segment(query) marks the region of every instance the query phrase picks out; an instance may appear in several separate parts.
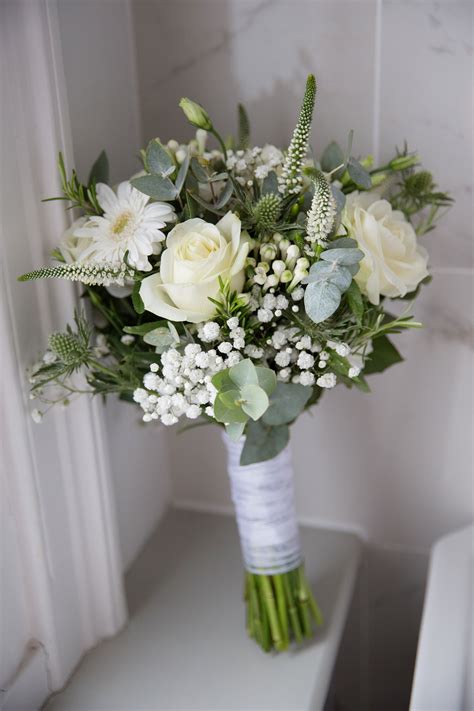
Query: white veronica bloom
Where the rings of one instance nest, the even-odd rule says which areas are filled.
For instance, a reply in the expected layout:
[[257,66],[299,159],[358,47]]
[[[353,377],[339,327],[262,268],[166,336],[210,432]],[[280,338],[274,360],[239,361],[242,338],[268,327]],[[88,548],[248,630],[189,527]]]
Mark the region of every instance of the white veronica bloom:
[[209,298],[218,299],[220,289],[219,278],[230,281],[232,290],[241,291],[245,278],[244,268],[249,246],[247,235],[241,233],[241,221],[234,213],[228,212],[216,225],[208,223],[199,218],[193,218],[175,226],[167,236],[166,248],[161,257],[160,272],[147,277],[141,282],[140,293],[146,310],[159,316],[174,321],[188,321],[194,323],[200,323],[208,320],[214,315],[216,308]]
[[92,258],[95,262],[104,261],[119,264],[123,263],[124,255],[128,251],[128,263],[140,271],[150,271],[152,267],[148,259],[150,255],[159,253],[160,249],[159,243],[166,239],[162,229],[166,223],[174,221],[176,216],[171,206],[163,202],[149,203],[150,198],[137,190],[127,180],[118,185],[116,194],[109,186],[98,182],[96,189],[99,204],[104,211],[104,216],[93,216],[81,227],[75,230],[75,236],[91,238],[91,244],[80,254],[80,262]]
[[365,255],[361,262],[359,271],[354,278],[361,290],[374,305],[379,304],[381,295],[393,298],[404,295],[415,290],[418,285],[428,274],[427,266],[428,258],[426,250],[418,244],[416,234],[412,226],[406,219],[402,212],[393,210],[391,204],[376,193],[365,193],[353,192],[347,196],[342,221],[348,232],[349,236],[354,238]]

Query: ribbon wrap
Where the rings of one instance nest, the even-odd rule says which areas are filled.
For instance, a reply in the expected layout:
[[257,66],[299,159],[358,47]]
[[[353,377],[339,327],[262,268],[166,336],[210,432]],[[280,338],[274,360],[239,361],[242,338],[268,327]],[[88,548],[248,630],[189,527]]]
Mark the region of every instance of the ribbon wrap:
[[245,466],[240,466],[240,458],[244,441],[234,442],[224,433],[223,438],[227,448],[228,470],[245,568],[252,573],[272,575],[285,573],[298,567],[302,562],[300,542],[294,502],[293,472],[289,445],[273,459]]

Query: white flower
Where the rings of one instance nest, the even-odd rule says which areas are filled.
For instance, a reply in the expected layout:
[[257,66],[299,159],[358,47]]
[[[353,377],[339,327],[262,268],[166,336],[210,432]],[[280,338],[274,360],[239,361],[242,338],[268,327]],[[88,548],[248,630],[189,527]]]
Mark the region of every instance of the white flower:
[[136,388],[133,394],[133,398],[135,402],[140,403],[144,401],[147,397],[147,391],[143,388]]
[[227,354],[231,352],[233,348],[232,344],[229,342],[222,342],[222,343],[218,345],[217,350],[224,354]]
[[295,301],[299,301],[303,299],[304,295],[304,291],[303,287],[297,287],[292,291],[291,296],[294,302]]
[[291,359],[290,354],[289,354],[285,351],[281,351],[276,354],[275,359],[276,364],[281,367],[284,368],[289,365]]
[[360,368],[356,367],[351,367],[350,369],[349,367],[348,376],[350,378],[355,378],[359,376],[360,372]]
[[194,419],[198,418],[201,414],[201,408],[196,404],[192,404],[186,411],[186,417],[190,419]]
[[313,355],[303,350],[299,355],[297,362],[298,367],[302,369],[308,369],[313,367],[315,360]]
[[335,387],[337,381],[335,373],[326,373],[317,379],[317,385],[322,388],[326,388],[329,389]]
[[219,339],[220,335],[220,329],[219,325],[215,322],[210,321],[201,326],[198,332],[198,335],[201,341],[206,342],[211,342]]
[[[178,423],[178,418],[174,415],[171,413],[166,413],[161,416],[161,421],[165,426],[169,426],[174,425],[177,421]],[[144,418],[142,419],[145,419],[145,415]]]
[[73,263],[79,260],[85,261],[82,256],[84,251],[92,244],[92,236],[77,236],[77,230],[83,228],[88,221],[88,217],[83,216],[74,221],[64,233],[61,241],[59,245],[59,249],[66,263]]
[[381,295],[394,298],[415,290],[418,285],[428,274],[427,266],[428,258],[426,250],[418,244],[415,231],[402,212],[393,210],[389,202],[374,193],[360,193],[356,191],[347,196],[343,217],[343,223],[351,237],[357,240],[359,247],[365,254],[355,279],[361,290],[373,304],[379,304]]
[[300,374],[299,379],[300,384],[306,386],[311,386],[313,385],[315,381],[315,377],[313,373],[307,371]]
[[231,317],[226,322],[229,329],[233,330],[239,327],[239,321],[238,317]]
[[43,413],[38,409],[35,409],[31,412],[31,416],[34,422],[38,424],[42,422],[43,417]]
[[252,344],[250,344],[245,347],[244,352],[246,355],[253,359],[260,359],[263,355],[264,352],[263,349],[256,346]]
[[261,308],[260,308],[257,313],[257,319],[262,323],[267,323],[271,321],[273,317],[273,313],[269,309]]
[[135,339],[133,335],[129,335],[127,334],[123,336],[122,336],[120,340],[124,345],[130,345],[134,343]]
[[141,283],[140,294],[147,310],[159,316],[175,321],[188,321],[192,323],[199,323],[212,317],[216,309],[209,297],[218,299],[220,290],[219,279],[229,279],[232,290],[241,291],[245,280],[244,266],[249,247],[249,242],[241,237],[241,221],[233,212],[229,212],[215,225],[198,218],[191,219],[175,226],[167,237],[167,248],[162,254],[160,272],[144,279]]
[[167,223],[175,220],[175,213],[169,204],[162,202],[149,203],[150,198],[137,190],[127,180],[119,184],[116,194],[109,186],[99,182],[96,188],[99,205],[104,211],[104,216],[91,216],[83,227],[75,230],[75,235],[81,237],[90,237],[92,241],[88,248],[81,253],[81,261],[92,258],[96,261],[105,261],[122,265],[125,252],[129,252],[127,258],[130,265],[142,271],[150,271],[152,267],[147,257],[160,251],[159,243],[166,238],[161,230]]

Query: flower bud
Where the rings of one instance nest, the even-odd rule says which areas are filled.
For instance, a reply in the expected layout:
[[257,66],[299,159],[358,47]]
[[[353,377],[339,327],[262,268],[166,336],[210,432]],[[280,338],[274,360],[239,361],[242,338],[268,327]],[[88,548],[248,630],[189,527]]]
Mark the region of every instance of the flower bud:
[[388,175],[386,172],[381,172],[379,173],[375,173],[375,174],[371,176],[371,182],[373,187],[379,186],[381,184],[387,179]]
[[201,155],[205,152],[207,139],[208,135],[207,131],[202,129],[198,129],[196,132],[196,139],[198,147],[198,151],[199,155]]
[[373,166],[374,160],[372,155],[367,155],[367,156],[359,161],[360,164],[367,170],[371,168]]
[[273,234],[273,242],[278,245],[281,241],[283,239],[283,235],[281,235],[281,234],[277,232]]
[[180,100],[179,104],[189,122],[198,129],[202,129],[208,131],[212,129],[213,127],[210,117],[204,108],[199,104],[185,97]]
[[266,291],[270,288],[275,287],[277,286],[279,282],[279,277],[275,274],[270,274],[267,278],[263,288],[264,291]]
[[275,258],[277,254],[277,248],[275,244],[270,243],[266,243],[261,246],[260,251],[261,256],[265,261],[272,262]]
[[297,245],[292,244],[287,248],[286,259],[287,268],[291,269],[293,268],[297,260],[300,255],[300,250]]
[[286,269],[280,276],[280,280],[282,283],[286,283],[290,282],[293,278],[293,274],[290,270]]
[[296,265],[296,270],[306,270],[309,268],[310,264],[308,259],[303,257],[297,260]]
[[276,260],[272,262],[272,267],[274,274],[275,274],[279,277],[286,269],[286,265],[284,261],[280,260]]
[[284,259],[286,258],[286,254],[288,247],[289,249],[290,244],[289,240],[285,238],[284,238],[280,240],[279,245],[280,251],[283,258]]
[[408,168],[412,167],[420,162],[420,159],[418,155],[414,155],[410,156],[408,155],[404,155],[393,159],[389,164],[390,168],[395,171],[404,170]]

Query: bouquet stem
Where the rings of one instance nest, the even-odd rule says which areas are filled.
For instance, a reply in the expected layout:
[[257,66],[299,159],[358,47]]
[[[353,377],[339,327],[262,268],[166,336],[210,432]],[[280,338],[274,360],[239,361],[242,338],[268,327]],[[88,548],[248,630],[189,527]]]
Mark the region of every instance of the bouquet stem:
[[298,643],[312,637],[314,624],[318,625],[322,624],[322,616],[311,590],[304,571],[305,566],[301,565],[294,570],[276,575],[268,575],[246,572],[244,597],[247,610],[247,629],[249,636],[259,644],[265,652],[287,650],[292,639]]

